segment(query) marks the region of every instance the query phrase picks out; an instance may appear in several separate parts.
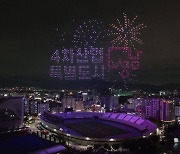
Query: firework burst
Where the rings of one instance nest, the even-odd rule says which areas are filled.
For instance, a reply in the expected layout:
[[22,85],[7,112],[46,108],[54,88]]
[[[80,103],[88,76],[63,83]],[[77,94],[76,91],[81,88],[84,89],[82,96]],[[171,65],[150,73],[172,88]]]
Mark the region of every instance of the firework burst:
[[118,45],[132,47],[135,49],[135,45],[136,43],[140,44],[144,44],[143,43],[141,39],[139,39],[140,31],[145,28],[144,24],[134,25],[135,22],[137,18],[137,16],[136,16],[131,20],[129,19],[125,13],[123,13],[124,17],[124,22],[123,26],[117,18],[118,25],[113,24],[109,25],[114,29],[107,35],[112,36],[116,38],[112,40],[111,43],[113,46]]
[[73,37],[72,43],[73,43],[75,47],[85,47],[96,46],[96,45],[101,43],[102,39],[105,37],[104,32],[104,26],[102,22],[102,21],[93,20],[89,20],[89,21],[84,22],[76,29],[74,34]]

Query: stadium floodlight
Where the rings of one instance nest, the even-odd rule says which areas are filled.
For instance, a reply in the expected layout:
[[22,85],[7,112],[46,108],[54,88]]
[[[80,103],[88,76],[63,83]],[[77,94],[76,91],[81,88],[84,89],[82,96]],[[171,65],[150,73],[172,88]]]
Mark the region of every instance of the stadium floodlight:
[[174,143],[178,143],[179,141],[179,139],[178,138],[174,138]]
[[90,140],[90,138],[88,137],[84,138],[87,140]]
[[109,138],[109,141],[113,141],[115,140],[111,138],[110,140]]

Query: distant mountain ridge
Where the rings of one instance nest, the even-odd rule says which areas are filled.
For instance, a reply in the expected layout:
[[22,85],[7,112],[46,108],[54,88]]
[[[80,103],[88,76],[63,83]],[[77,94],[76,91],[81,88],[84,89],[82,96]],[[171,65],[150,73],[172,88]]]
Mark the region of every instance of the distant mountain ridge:
[[[22,77],[6,78],[0,77],[0,87],[22,87],[20,86],[29,87],[33,86],[36,87],[50,89],[105,89],[110,88],[121,89],[126,90],[123,82],[115,82],[100,80],[72,81],[62,81],[58,79],[47,78],[43,78],[33,77],[34,78]],[[151,91],[168,90],[180,89],[180,83],[169,83],[161,85],[157,85],[142,83],[127,83],[128,90],[138,90]]]

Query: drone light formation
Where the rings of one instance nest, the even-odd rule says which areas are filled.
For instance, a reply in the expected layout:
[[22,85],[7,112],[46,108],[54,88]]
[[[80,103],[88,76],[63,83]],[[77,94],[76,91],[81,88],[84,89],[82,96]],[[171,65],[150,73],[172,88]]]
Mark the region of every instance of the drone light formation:
[[89,48],[81,48],[75,49],[77,48],[71,49],[73,48],[67,49],[57,50],[53,53],[51,57],[51,61],[53,64],[50,68],[50,76],[54,78],[58,78],[62,80],[89,80],[95,78],[104,79],[105,73],[104,68],[105,70],[104,62],[103,57],[104,59],[104,52],[103,48],[95,48],[91,47]]
[[73,43],[75,48],[82,47],[89,47],[93,46],[93,47],[100,43],[100,41],[102,41],[105,36],[104,31],[104,26],[102,21],[92,20],[91,20],[83,22],[79,27],[78,26],[74,33],[72,43]]
[[[140,66],[140,61],[139,63],[140,57],[140,56],[142,53],[142,51],[138,51],[137,50],[136,55],[132,55],[132,51],[130,47],[111,47],[109,48],[108,49],[108,58],[107,62],[108,64],[108,68],[111,70],[120,70],[119,73],[122,79],[126,79],[130,76],[130,72],[135,71],[133,70],[138,70]],[[119,58],[118,61],[112,61],[114,60],[110,57],[112,57],[112,53],[114,52],[121,52],[125,53],[127,58],[125,59]]]
[[122,25],[118,18],[117,20],[118,24],[119,25],[111,24],[110,25],[113,30],[107,35],[112,36],[113,36],[116,38],[112,40],[111,43],[113,46],[120,46],[131,47],[135,49],[135,44],[137,43],[142,45],[143,43],[141,39],[139,37],[141,33],[139,32],[146,27],[144,24],[141,24],[135,25],[135,22],[137,18],[137,16],[136,16],[131,20],[129,19],[125,13],[123,13],[124,17],[124,25]]
[[[137,17],[136,15],[131,21],[124,12],[124,23],[121,23],[117,18],[118,25],[112,24],[105,25],[102,21],[95,20],[91,20],[85,21],[80,24],[73,30],[71,40],[67,34],[67,33],[62,31],[59,39],[60,43],[60,49],[55,50],[50,59],[52,63],[52,66],[50,66],[50,76],[54,78],[58,78],[62,80],[89,80],[94,78],[105,79],[111,79],[107,74],[115,70],[120,78],[126,83],[126,79],[130,78],[134,74],[132,73],[140,68],[140,56],[142,53],[142,51],[136,48],[143,44],[142,40],[139,38],[141,34],[141,30],[145,28],[144,24],[135,25]],[[114,57],[112,53],[118,53],[118,55]],[[63,30],[58,28],[57,31]],[[65,48],[66,45],[68,44],[68,48]],[[67,44],[67,40],[71,42]]]

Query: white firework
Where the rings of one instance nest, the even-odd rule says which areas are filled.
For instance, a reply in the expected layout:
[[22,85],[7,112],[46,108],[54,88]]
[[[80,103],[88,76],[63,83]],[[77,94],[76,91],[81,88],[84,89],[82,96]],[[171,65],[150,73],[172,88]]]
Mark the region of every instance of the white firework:
[[141,33],[139,32],[146,27],[144,24],[142,24],[134,25],[135,22],[137,18],[137,16],[136,16],[131,20],[129,19],[125,13],[123,13],[124,17],[124,24],[123,26],[117,18],[118,25],[113,24],[109,25],[115,30],[113,31],[112,29],[111,33],[107,34],[110,36],[115,36],[115,40],[114,38],[111,42],[111,44],[115,46],[116,45],[127,46],[135,48],[135,43],[142,44],[143,44],[142,40],[139,37]]

